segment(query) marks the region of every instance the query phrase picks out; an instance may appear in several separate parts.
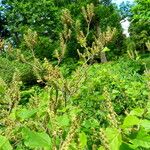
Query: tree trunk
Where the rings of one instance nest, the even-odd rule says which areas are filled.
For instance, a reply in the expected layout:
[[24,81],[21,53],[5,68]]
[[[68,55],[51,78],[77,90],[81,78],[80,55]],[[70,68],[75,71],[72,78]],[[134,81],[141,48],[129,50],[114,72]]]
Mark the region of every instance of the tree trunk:
[[103,63],[107,62],[107,60],[105,52],[102,52],[100,53],[101,63]]

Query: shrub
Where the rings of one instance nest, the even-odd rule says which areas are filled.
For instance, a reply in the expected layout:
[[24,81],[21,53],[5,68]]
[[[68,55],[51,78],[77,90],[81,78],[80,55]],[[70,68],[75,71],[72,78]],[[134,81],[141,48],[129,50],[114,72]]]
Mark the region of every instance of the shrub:
[[145,103],[147,99],[148,95],[148,92],[146,82],[142,75],[138,74],[143,70],[143,66],[136,61],[131,60],[126,60],[122,59],[124,60],[120,60],[117,62],[112,62],[105,64],[95,64],[90,67],[88,72],[86,82],[81,86],[79,91],[73,98],[73,102],[78,105],[82,106],[85,112],[92,115],[97,117],[97,113],[99,117],[101,116],[101,112],[100,107],[103,102],[103,88],[106,87],[110,90],[109,91],[115,110],[118,114],[123,114],[127,111],[128,111],[137,106],[142,107]]
[[5,82],[9,83],[12,79],[12,77],[16,69],[20,72],[21,78],[23,82],[31,85],[32,84],[36,82],[36,78],[33,73],[32,68],[32,67],[26,64],[16,61],[10,61],[6,58],[0,57],[0,75],[3,79]]

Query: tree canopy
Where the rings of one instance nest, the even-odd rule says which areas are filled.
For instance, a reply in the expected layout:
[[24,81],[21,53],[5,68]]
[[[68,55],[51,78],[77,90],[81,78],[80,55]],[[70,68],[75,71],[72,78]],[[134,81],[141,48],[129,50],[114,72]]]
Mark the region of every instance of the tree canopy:
[[131,11],[132,15],[130,21],[131,21],[130,32],[131,37],[135,43],[136,45],[136,49],[140,51],[144,51],[143,52],[148,48],[146,48],[146,44],[145,44],[149,39],[150,41],[150,8],[149,10],[150,6],[150,0],[135,0],[135,5],[132,7]]

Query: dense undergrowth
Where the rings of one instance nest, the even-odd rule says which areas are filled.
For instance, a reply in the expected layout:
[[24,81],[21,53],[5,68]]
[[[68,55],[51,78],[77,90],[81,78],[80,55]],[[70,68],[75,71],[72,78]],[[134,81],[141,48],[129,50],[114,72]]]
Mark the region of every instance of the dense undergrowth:
[[41,64],[43,68],[44,72],[40,71],[40,72],[35,71],[34,73],[38,81],[38,84],[29,88],[23,85],[20,79],[21,75],[18,71],[14,73],[11,83],[5,83],[5,81],[1,79],[0,90],[1,113],[0,136],[1,141],[0,146],[1,150],[17,149],[15,150],[38,149],[58,149],[62,150],[73,149],[100,149],[120,150],[131,149],[150,149],[149,137],[150,123],[149,119],[150,115],[149,96],[149,75],[148,68],[145,69],[141,61],[129,60],[124,58],[114,62],[109,62],[104,64],[84,65],[77,65],[67,76],[63,73],[67,66],[57,67],[52,65],[46,60]]

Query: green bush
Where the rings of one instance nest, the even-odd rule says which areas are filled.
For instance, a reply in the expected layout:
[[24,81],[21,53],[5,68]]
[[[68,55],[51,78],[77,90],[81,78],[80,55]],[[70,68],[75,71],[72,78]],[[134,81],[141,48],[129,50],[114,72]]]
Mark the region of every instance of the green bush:
[[26,64],[16,61],[11,61],[6,58],[0,57],[0,75],[6,83],[9,83],[12,79],[12,77],[16,69],[20,72],[21,78],[21,79],[24,83],[31,84],[35,83],[36,82],[36,78],[33,73],[32,68],[32,67]]
[[77,61],[71,58],[67,58],[69,59],[65,59],[63,63],[60,67],[61,69],[62,74],[63,72],[64,77],[66,77],[70,76],[73,71],[75,71],[75,69],[76,69],[78,65]]
[[143,66],[146,68],[144,69],[150,69],[150,56],[148,54],[148,56],[139,60],[140,63],[144,65]]
[[87,111],[87,113],[97,117],[97,116],[101,117],[101,113],[100,106],[102,106],[103,100],[103,91],[104,87],[107,87],[111,96],[111,99],[113,103],[115,110],[118,114],[123,114],[127,111],[128,111],[137,106],[142,107],[145,103],[147,101],[148,93],[146,81],[142,75],[140,75],[143,70],[143,65],[142,65],[136,61],[123,59],[116,62],[110,62],[106,64],[95,64],[90,67],[87,76],[86,82],[81,86],[79,91],[73,99],[73,102],[78,105],[79,105],[84,108],[85,112]]

